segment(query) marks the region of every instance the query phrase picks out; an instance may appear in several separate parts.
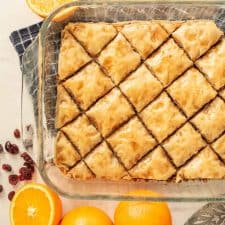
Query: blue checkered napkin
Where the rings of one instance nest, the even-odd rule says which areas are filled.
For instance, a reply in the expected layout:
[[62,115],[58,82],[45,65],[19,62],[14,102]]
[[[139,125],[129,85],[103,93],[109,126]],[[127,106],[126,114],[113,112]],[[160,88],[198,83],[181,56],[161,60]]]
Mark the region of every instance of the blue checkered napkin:
[[19,56],[20,62],[21,64],[22,62],[22,56],[27,47],[30,45],[35,38],[39,32],[42,22],[35,24],[28,27],[17,30],[12,32],[9,38],[13,45],[15,49]]

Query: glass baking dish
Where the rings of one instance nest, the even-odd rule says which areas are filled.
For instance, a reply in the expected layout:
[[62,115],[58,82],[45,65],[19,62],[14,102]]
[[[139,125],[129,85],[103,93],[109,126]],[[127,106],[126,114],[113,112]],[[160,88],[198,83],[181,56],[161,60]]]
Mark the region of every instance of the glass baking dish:
[[[27,50],[24,55],[22,67],[23,75],[22,108],[22,129],[23,139],[26,143],[28,134],[26,130],[27,124],[32,124],[34,129],[33,142],[33,154],[42,177],[46,183],[62,195],[69,198],[91,199],[114,200],[134,200],[139,199],[182,202],[201,201],[225,201],[225,181],[192,181],[180,183],[171,183],[151,181],[146,182],[142,181],[135,182],[131,181],[126,181],[114,182],[98,180],[86,181],[74,181],[64,176],[56,167],[53,163],[54,150],[54,146],[56,131],[54,124],[56,99],[56,86],[57,64],[60,41],[60,32],[67,23],[73,21],[88,21],[97,22],[101,21],[112,22],[134,20],[149,20],[153,19],[172,20],[203,19],[209,19],[214,20],[219,27],[225,32],[225,1],[219,1],[207,2],[200,1],[190,2],[192,1],[183,2],[165,1],[161,2],[149,1],[125,1],[121,2],[109,1],[81,1],[64,5],[49,16],[44,22],[41,28],[39,36]],[[158,198],[154,198],[147,196],[138,196],[132,197],[125,194],[134,189],[148,189],[155,190],[163,194],[163,197]],[[56,21],[52,19],[66,9],[70,11],[69,16],[62,21]],[[73,8],[77,6],[76,10],[69,10]]]

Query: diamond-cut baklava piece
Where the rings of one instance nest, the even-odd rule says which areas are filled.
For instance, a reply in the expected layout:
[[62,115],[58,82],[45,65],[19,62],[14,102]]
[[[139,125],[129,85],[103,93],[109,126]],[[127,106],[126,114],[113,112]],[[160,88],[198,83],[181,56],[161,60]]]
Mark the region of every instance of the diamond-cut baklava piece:
[[216,98],[210,105],[206,107],[198,114],[192,119],[192,122],[197,126],[200,131],[206,138],[210,143],[212,141],[221,134],[225,129],[225,103],[220,98]]
[[160,83],[151,73],[146,67],[147,66],[143,65],[139,68],[128,77],[120,86],[121,89],[135,107],[137,111],[139,111],[151,101],[159,94],[162,89],[162,85]]
[[77,147],[81,155],[84,156],[97,144],[101,141],[101,136],[100,134],[92,124],[91,125],[88,119],[85,115],[83,115],[71,123],[64,127],[62,129],[69,138],[73,144]]
[[188,123],[181,128],[163,144],[164,147],[175,164],[178,167],[185,163],[190,157],[198,152],[201,148],[205,146],[205,143],[200,134]]
[[91,170],[93,171],[97,178],[112,180],[118,180],[120,179],[127,174],[127,173],[123,167],[119,162],[107,145],[105,142],[101,144],[92,152],[86,157],[85,161]]
[[61,81],[74,73],[80,68],[91,60],[91,59],[80,44],[79,44],[67,30],[62,31],[62,38],[60,50],[59,54],[58,71],[58,76]]
[[168,36],[167,32],[158,24],[153,22],[146,22],[144,23],[132,23],[124,26],[122,30],[121,31],[125,36],[131,44],[139,53],[142,57],[144,59],[165,41]]
[[195,60],[205,53],[208,49],[218,41],[223,34],[223,33],[216,25],[213,21],[207,20],[195,20],[191,21],[191,20],[182,24],[181,27],[176,30],[173,34],[173,36],[176,40],[184,49],[188,54],[192,60]]
[[148,133],[137,117],[136,117],[132,119],[118,130],[111,136],[108,138],[108,142],[109,142],[113,149],[124,164],[128,169],[134,165],[139,159],[156,145],[156,141]]
[[55,124],[56,128],[60,128],[70,121],[71,121],[79,114],[79,110],[77,106],[67,92],[62,85],[58,85],[57,90],[57,98],[56,111],[56,115]]
[[171,83],[174,79],[180,75],[188,68],[192,65],[192,63],[187,56],[183,49],[179,48],[177,44],[175,43],[173,39],[169,39],[166,43],[161,46],[157,51],[146,60],[147,65],[151,70],[165,86],[166,86]]
[[196,69],[195,68],[191,68],[182,76],[171,85],[168,89],[169,92],[173,98],[189,117],[190,116],[198,110],[204,105],[216,96],[216,92],[210,85],[203,75]]
[[176,179],[177,182],[184,180],[201,179],[224,179],[225,177],[225,168],[224,164],[220,161],[216,154],[208,147],[206,147],[186,165],[184,166],[178,171]]
[[156,149],[151,152],[134,167],[129,171],[132,177],[135,178],[147,179],[158,180],[168,180],[176,171],[164,152],[161,147],[157,147]]
[[225,163],[225,134],[224,134],[216,140],[212,145],[213,148],[224,161]]
[[99,62],[104,68],[108,74],[114,81],[116,83],[118,83],[124,78],[131,72],[137,68],[137,67],[140,63],[140,55],[134,51],[128,41],[120,34],[118,34],[118,35],[101,53],[98,59]]
[[103,98],[98,101],[87,113],[87,114],[95,125],[97,126],[99,131],[101,132],[104,137],[106,136],[116,128],[131,117],[134,113],[131,106],[130,105],[126,99],[117,88],[115,88]]
[[183,123],[185,122],[185,118],[179,111],[167,95],[166,93],[163,93],[152,103],[147,107],[145,108],[141,114],[141,117],[148,128],[155,136],[160,142],[164,139],[176,129]]
[[201,71],[206,75],[208,79],[216,89],[219,89],[225,85],[225,39],[223,39],[218,45],[213,48],[204,56],[197,61],[196,60],[196,64]]
[[83,69],[75,75],[64,82],[64,85],[67,90],[72,94],[82,109],[86,110],[89,106],[95,102],[98,98],[102,96],[113,87],[113,84],[110,79],[106,76],[104,74],[96,63],[92,62],[92,63],[88,65]]
[[176,30],[176,29],[180,27],[183,22],[184,21],[172,21],[162,20],[158,20],[159,24],[170,34]]
[[91,179],[95,177],[94,175],[82,160],[81,162],[80,162],[76,165],[68,172],[68,176],[69,176],[74,179],[87,180]]
[[58,132],[56,139],[55,155],[55,159],[54,160],[57,166],[64,166],[68,168],[74,165],[77,161],[81,159],[80,155],[78,153],[70,142],[65,136],[62,132]]
[[66,27],[77,39],[92,56],[94,56],[100,52],[115,36],[117,33],[116,29],[111,24],[103,23],[69,23]]

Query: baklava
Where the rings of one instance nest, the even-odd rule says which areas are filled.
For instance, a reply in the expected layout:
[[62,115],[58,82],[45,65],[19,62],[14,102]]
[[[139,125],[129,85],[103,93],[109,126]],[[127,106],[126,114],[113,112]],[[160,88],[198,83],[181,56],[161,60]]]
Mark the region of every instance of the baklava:
[[56,114],[55,124],[57,131],[55,150],[55,164],[65,175],[75,179],[85,180],[90,179],[119,180],[154,180],[167,182],[206,179],[225,179],[225,41],[222,30],[212,21],[206,20],[173,21],[153,20],[151,21],[130,21],[114,23],[100,23],[84,22],[70,23],[62,30],[58,66]]

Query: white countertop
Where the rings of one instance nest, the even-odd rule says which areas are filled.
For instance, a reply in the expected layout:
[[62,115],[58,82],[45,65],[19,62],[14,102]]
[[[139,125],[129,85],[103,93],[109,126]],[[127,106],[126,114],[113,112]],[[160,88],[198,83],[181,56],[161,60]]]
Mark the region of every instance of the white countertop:
[[[7,139],[15,141],[12,134],[14,129],[20,126],[20,103],[21,81],[21,73],[19,67],[19,63],[17,55],[12,46],[8,38],[11,31],[31,24],[40,21],[40,18],[34,15],[28,8],[25,3],[25,0],[18,0],[14,1],[2,1],[1,4],[0,23],[1,27],[0,38],[0,112],[0,143],[4,144]],[[170,206],[173,218],[173,225],[182,225],[189,218],[191,214],[199,208],[204,203],[171,203]],[[0,184],[3,184],[5,189],[3,193],[0,194],[0,225],[9,225],[9,202],[7,198],[7,193],[12,189],[10,185],[7,185],[7,173],[0,171]],[[114,207],[117,202],[103,201],[84,201],[63,199],[64,212],[78,205],[94,205],[103,209],[111,216],[113,215]],[[12,164],[16,171],[22,162],[18,157],[12,157],[6,154],[0,154],[0,167],[3,162],[8,162]]]

